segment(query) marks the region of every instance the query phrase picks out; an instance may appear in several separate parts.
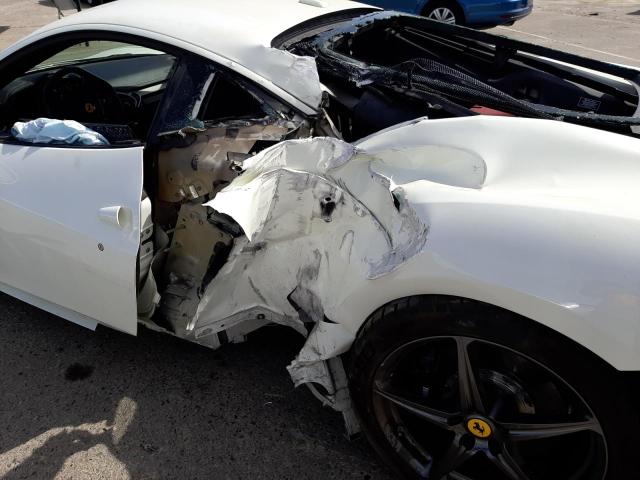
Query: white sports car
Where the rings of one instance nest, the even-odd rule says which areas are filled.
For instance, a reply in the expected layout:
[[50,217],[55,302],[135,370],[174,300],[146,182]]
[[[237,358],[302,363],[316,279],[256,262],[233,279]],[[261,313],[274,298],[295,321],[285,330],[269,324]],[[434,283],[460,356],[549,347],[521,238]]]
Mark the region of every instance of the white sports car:
[[[636,400],[640,360],[640,72],[409,15],[383,11],[345,0],[188,0],[123,0],[68,17],[36,32],[0,54],[0,290],[88,328],[104,325],[135,335],[138,323],[212,348],[242,341],[248,333],[271,323],[286,325],[306,336],[305,346],[287,369],[296,385],[305,384],[324,402],[343,414],[350,435],[362,430],[379,454],[403,477],[431,479],[620,479],[638,476]],[[55,124],[76,131],[74,135],[58,135]],[[102,139],[93,145],[82,144],[83,134]],[[24,127],[55,125],[29,135]]]

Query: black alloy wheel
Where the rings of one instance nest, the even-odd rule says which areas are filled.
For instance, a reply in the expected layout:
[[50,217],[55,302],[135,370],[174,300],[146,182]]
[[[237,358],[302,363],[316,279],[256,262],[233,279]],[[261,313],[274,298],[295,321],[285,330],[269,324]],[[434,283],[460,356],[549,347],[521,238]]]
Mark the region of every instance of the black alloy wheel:
[[[639,474],[631,464],[633,454],[628,444],[628,427],[638,423],[625,390],[612,372],[596,358],[557,334],[526,319],[480,303],[448,297],[415,297],[390,304],[373,316],[360,335],[354,347],[350,372],[352,395],[366,435],[384,459],[407,478],[466,480],[596,480],[619,478],[636,478]],[[608,388],[601,388],[603,378]]]

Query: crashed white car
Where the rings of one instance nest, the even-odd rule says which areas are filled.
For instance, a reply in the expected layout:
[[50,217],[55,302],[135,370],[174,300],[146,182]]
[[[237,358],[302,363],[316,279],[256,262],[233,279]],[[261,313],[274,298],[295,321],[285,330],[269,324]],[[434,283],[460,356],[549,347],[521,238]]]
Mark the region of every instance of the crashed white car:
[[[307,384],[318,398],[343,414],[350,435],[361,430],[388,464],[406,478],[451,479],[619,479],[637,476],[635,395],[640,361],[640,158],[639,71],[342,0],[192,0],[188,1],[124,0],[63,19],[32,34],[0,54],[0,290],[88,328],[104,325],[135,335],[139,323],[212,348],[244,340],[249,333],[268,324],[287,325],[307,338],[288,370],[296,385]],[[27,139],[15,134],[15,124],[43,118],[74,121],[105,140],[93,147],[45,134]]]

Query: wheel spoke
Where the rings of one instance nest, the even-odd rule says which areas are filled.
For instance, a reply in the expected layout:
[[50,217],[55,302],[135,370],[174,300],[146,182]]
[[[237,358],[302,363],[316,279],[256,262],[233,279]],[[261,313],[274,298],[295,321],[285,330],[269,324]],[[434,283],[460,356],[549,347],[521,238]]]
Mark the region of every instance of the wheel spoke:
[[512,441],[525,441],[541,439],[560,436],[583,431],[593,431],[597,433],[602,433],[598,424],[593,418],[582,422],[575,422],[548,424],[531,424],[509,423],[503,423],[502,426],[506,429],[509,436]]
[[500,454],[494,455],[490,453],[487,453],[487,458],[511,480],[528,480],[529,478],[522,470],[514,458],[509,453],[505,448]]
[[460,400],[460,405],[463,412],[485,413],[483,404],[473,370],[468,352],[468,345],[474,340],[468,338],[460,337],[456,337],[457,351],[458,373]]
[[452,11],[447,8],[437,8],[431,12],[428,17],[434,20],[445,23],[451,24],[455,24],[456,18],[455,20],[455,15]]
[[454,422],[456,416],[439,410],[428,407],[404,398],[379,388],[375,388],[374,391],[379,395],[395,404],[397,406],[433,424],[442,428],[449,429]]
[[469,450],[460,444],[460,436],[457,435],[449,448],[441,459],[435,461],[433,467],[430,472],[429,479],[432,480],[437,480],[445,478],[453,472],[476,453],[475,451]]

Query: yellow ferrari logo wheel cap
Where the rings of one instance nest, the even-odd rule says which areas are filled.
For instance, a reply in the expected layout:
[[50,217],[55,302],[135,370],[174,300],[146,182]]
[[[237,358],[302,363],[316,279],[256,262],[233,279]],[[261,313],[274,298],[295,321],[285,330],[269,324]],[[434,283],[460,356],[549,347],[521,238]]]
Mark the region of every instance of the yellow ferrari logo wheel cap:
[[487,438],[491,436],[493,432],[491,427],[486,421],[479,418],[472,418],[467,421],[466,427],[468,431],[473,435],[478,438]]

